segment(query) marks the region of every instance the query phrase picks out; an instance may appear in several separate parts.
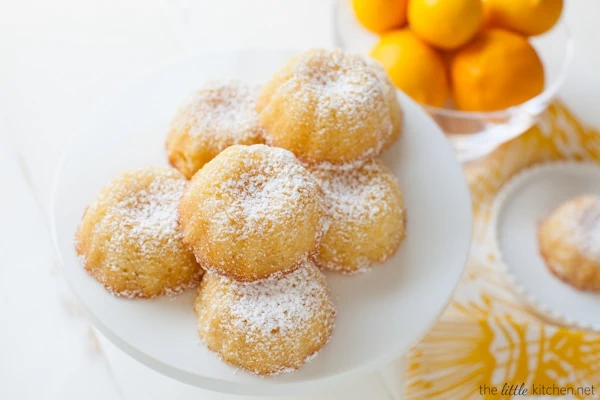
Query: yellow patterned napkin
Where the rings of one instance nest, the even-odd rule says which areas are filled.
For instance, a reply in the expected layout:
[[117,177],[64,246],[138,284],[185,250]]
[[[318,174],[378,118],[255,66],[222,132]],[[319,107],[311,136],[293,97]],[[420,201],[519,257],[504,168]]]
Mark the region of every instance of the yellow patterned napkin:
[[504,399],[543,395],[548,396],[572,396],[566,398],[600,398],[600,335],[553,326],[543,322],[521,305],[502,279],[489,228],[492,202],[497,192],[510,177],[524,168],[545,161],[564,159],[600,162],[600,132],[585,127],[560,103],[554,103],[542,116],[539,123],[517,138],[505,144],[484,159],[468,164],[465,170],[472,197],[475,220],[473,245],[465,274],[453,301],[435,327],[409,354],[405,392],[407,399]]

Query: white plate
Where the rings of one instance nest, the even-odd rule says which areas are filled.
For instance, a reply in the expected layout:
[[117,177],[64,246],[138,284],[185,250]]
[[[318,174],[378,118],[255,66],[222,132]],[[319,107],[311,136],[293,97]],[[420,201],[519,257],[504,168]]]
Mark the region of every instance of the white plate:
[[395,256],[385,265],[365,274],[351,277],[328,275],[334,300],[338,308],[336,329],[330,342],[317,358],[300,371],[272,378],[258,378],[226,365],[199,343],[192,305],[195,293],[191,291],[174,299],[162,298],[150,301],[120,299],[110,295],[83,270],[73,250],[73,237],[83,210],[101,187],[109,182],[114,175],[126,169],[148,165],[166,165],[164,142],[170,118],[186,94],[207,79],[233,77],[253,82],[263,82],[293,53],[282,51],[249,51],[230,54],[206,55],[179,63],[143,79],[106,101],[91,117],[83,129],[74,137],[66,154],[56,183],[53,226],[56,243],[67,279],[97,328],[118,346],[140,361],[162,373],[189,384],[224,392],[262,395],[289,394],[339,383],[353,374],[368,372],[382,366],[407,351],[435,322],[449,300],[462,273],[470,244],[472,219],[469,195],[461,167],[455,159],[450,146],[438,128],[420,108],[403,94],[398,94],[405,113],[403,138],[384,156],[398,178],[404,192],[408,218],[407,238]]
[[539,252],[537,230],[539,222],[564,201],[583,194],[593,194],[600,195],[600,167],[595,165],[560,162],[531,168],[512,179],[497,196],[494,207],[494,231],[497,247],[510,283],[523,301],[539,315],[555,323],[584,329],[600,331],[600,294],[579,291],[556,278],[547,268]]

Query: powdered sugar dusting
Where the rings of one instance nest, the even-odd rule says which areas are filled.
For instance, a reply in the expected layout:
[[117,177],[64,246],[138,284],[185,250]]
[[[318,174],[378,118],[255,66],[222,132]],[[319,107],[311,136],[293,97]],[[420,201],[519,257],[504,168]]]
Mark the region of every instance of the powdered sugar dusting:
[[[133,239],[137,242],[142,252],[155,252],[166,247],[173,251],[181,246],[183,236],[178,224],[178,216],[177,209],[178,203],[185,190],[186,181],[182,179],[176,179],[172,176],[157,175],[148,187],[142,190],[134,190],[115,205],[108,208],[105,218],[110,221],[109,226],[110,230],[113,234],[110,243],[114,251],[119,251],[123,242]],[[97,228],[107,229],[99,224]]]
[[[380,250],[377,256],[372,249],[375,242],[389,240],[391,245],[397,241],[398,246],[404,234],[404,214],[400,194],[395,192],[392,174],[379,161],[369,160],[354,169],[338,168],[330,164],[320,164],[310,169],[318,180],[323,193],[326,212],[331,222],[331,228],[324,238],[317,259],[318,265],[329,270],[352,274],[369,271],[374,262],[384,262],[394,249]],[[383,238],[374,237],[374,232],[379,232],[377,226],[390,218],[397,222],[397,229],[388,228],[389,237]]]
[[563,224],[571,234],[565,235],[564,240],[568,241],[579,248],[585,256],[591,259],[600,261],[600,198],[592,196],[586,196],[582,198],[578,198],[583,202],[572,201],[564,204],[564,207],[558,215],[562,218]]
[[326,279],[312,261],[307,261],[291,272],[285,275],[252,282],[240,282],[209,273],[202,284],[195,305],[195,310],[198,316],[199,335],[208,348],[214,351],[225,361],[261,376],[274,375],[295,371],[314,358],[330,338],[333,331],[336,312],[330,297]]
[[322,283],[314,279],[307,267],[301,267],[281,278],[270,278],[262,281],[246,283],[232,282],[229,288],[235,298],[231,303],[229,307],[235,326],[239,329],[245,329],[256,330],[263,334],[268,334],[277,332],[286,335],[296,331],[313,319],[322,307],[323,295],[326,291]]
[[354,225],[369,224],[374,219],[389,209],[389,205],[385,200],[388,191],[386,183],[379,174],[380,168],[377,164],[369,162],[363,165],[361,170],[327,170],[328,172],[316,174],[324,194],[325,206],[332,220],[351,221]]
[[397,101],[395,95],[390,95],[389,80],[383,79],[379,69],[362,56],[335,50],[316,49],[305,52],[289,60],[285,67],[266,84],[258,103],[262,121],[267,128],[266,139],[268,143],[292,149],[299,157],[309,161],[329,160],[339,163],[378,155],[383,149],[399,132],[400,126],[395,127],[395,121],[400,119],[398,105],[389,103]]
[[183,245],[183,234],[178,223],[178,203],[185,190],[188,181],[174,169],[160,168],[144,168],[129,171],[116,177],[108,186],[104,187],[85,212],[75,243],[79,257],[86,270],[111,293],[123,297],[153,297],[159,295],[175,295],[190,287],[197,285],[203,272],[195,262],[192,253]]
[[224,144],[220,148],[237,143],[243,143],[256,137],[262,135],[262,130],[259,126],[255,105],[260,87],[247,84],[237,80],[230,80],[226,81],[208,81],[199,89],[190,94],[180,109],[172,124],[172,128],[179,130],[190,124],[189,135],[197,137],[201,136],[207,140]]
[[[316,183],[297,161],[291,152],[283,149],[259,145],[246,147],[245,161],[246,167],[243,173],[224,182],[221,186],[221,196],[207,199],[207,203],[213,208],[222,211],[212,216],[218,229],[214,236],[214,240],[230,240],[233,234],[241,240],[249,235],[279,234],[282,225],[294,223],[299,211],[293,208],[302,205],[306,199],[306,195],[318,191]],[[232,202],[227,207],[217,203]],[[253,155],[260,152],[258,158]],[[235,225],[229,221],[238,221]]]
[[[317,99],[314,117],[322,122],[323,129],[330,129],[330,125],[344,120],[331,117],[337,113],[350,117],[349,124],[345,123],[337,128],[352,131],[358,131],[363,129],[363,121],[368,120],[373,116],[373,110],[386,108],[382,96],[384,89],[382,82],[361,56],[350,54],[337,50],[318,53],[305,53],[299,56],[293,70],[293,78],[284,84],[293,88],[302,88],[302,90],[293,90],[295,97],[305,103],[309,103],[313,97]],[[386,131],[386,135],[382,135],[385,139],[392,131],[393,127],[388,113],[382,113],[379,126]],[[324,134],[321,129],[314,134]],[[331,112],[336,109],[336,113]]]

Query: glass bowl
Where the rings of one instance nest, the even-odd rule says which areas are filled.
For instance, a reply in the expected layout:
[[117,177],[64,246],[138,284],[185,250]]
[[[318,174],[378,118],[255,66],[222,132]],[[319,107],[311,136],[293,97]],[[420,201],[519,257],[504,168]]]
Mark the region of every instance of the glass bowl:
[[[566,25],[561,19],[552,30],[540,36],[532,37],[530,41],[538,53],[544,65],[546,86],[542,93],[524,103],[502,110],[490,112],[468,112],[447,108],[441,108],[422,105],[447,135],[460,161],[469,161],[486,155],[502,144],[520,135],[533,125],[555,97],[565,78],[573,53],[573,41]],[[377,36],[362,28],[355,19],[349,0],[336,0],[334,12],[334,35],[337,46],[349,51],[367,54],[377,41]]]

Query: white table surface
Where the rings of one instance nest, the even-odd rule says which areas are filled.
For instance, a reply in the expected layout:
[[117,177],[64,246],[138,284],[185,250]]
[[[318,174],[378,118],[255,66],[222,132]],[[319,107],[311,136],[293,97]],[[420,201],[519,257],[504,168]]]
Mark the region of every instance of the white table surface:
[[[2,261],[0,268],[0,399],[61,399],[144,400],[201,398],[208,400],[232,400],[238,397],[205,392],[180,385],[138,364],[95,333],[80,312],[62,277],[49,232],[49,202],[58,159],[66,142],[95,104],[132,78],[198,51],[255,47],[300,48],[332,45],[331,3],[324,0],[224,0],[216,1],[172,0],[33,0],[13,1],[1,0],[0,5],[0,254]],[[586,121],[600,127],[600,114],[595,111],[600,97],[600,27],[597,20],[600,15],[600,0],[568,0],[565,16],[576,40],[576,57],[561,96]],[[381,377],[375,374],[312,398],[327,399],[388,399],[393,398]],[[153,382],[151,391],[146,382]]]

